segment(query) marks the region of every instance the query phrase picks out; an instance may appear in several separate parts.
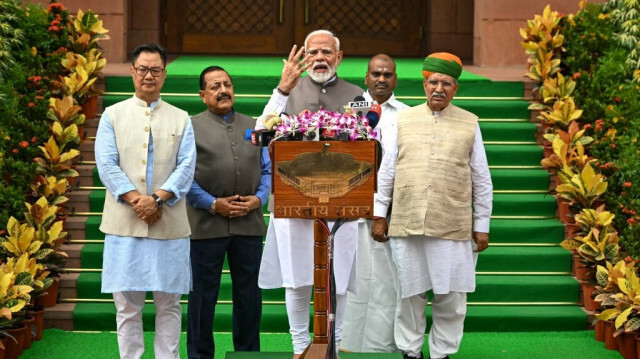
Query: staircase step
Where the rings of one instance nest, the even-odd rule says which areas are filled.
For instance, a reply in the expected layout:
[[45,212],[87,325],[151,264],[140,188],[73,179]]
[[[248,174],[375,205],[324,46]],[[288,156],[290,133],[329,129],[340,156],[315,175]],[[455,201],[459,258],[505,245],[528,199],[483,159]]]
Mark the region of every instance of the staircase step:
[[490,225],[490,239],[491,243],[535,243],[558,244],[562,241],[564,230],[563,224],[557,219],[532,219],[528,220],[506,219],[492,219]]
[[475,292],[468,295],[468,302],[576,302],[580,289],[579,282],[574,278],[568,275],[547,276],[521,275],[478,275],[476,278],[476,288]]
[[551,272],[561,272],[568,273],[571,269],[571,253],[561,247],[532,247],[516,246],[510,247],[494,246],[491,246],[483,252],[479,254],[476,268],[478,272],[538,272],[542,273]]
[[[546,275],[477,275],[476,280],[476,291],[468,296],[468,302],[508,302],[512,303],[523,302],[562,302],[571,303],[577,300],[579,292],[579,283],[572,277],[568,275],[556,275],[552,276]],[[76,276],[78,285],[76,297],[66,296],[60,298],[99,299],[112,299],[112,293],[101,293],[101,272],[84,272]],[[221,284],[218,301],[232,302],[232,285],[230,273],[223,273],[221,277]],[[262,302],[277,302],[284,303],[284,288],[262,290]],[[152,299],[152,294],[147,292],[147,299]],[[184,295],[181,300],[187,300],[188,296]]]
[[540,166],[540,162],[543,157],[543,151],[542,147],[535,145],[484,145],[488,161],[490,166],[510,166],[514,165],[525,166]]
[[80,145],[78,149],[80,152],[80,159],[84,161],[95,161],[94,146],[95,148],[95,140],[91,139],[85,139]]
[[75,165],[74,168],[78,171],[79,175],[74,181],[73,185],[78,186],[93,186],[95,181],[94,177],[98,173],[94,173],[95,165],[88,165],[84,164],[82,165]]
[[[554,306],[536,305],[526,306],[522,305],[512,306],[480,306],[468,305],[465,323],[465,332],[481,332],[485,331],[498,332],[539,331],[564,331],[585,330],[587,326],[587,315],[579,306]],[[113,303],[76,303],[74,311],[74,318],[73,329],[77,331],[115,331],[115,307]],[[263,305],[261,325],[261,333],[286,333],[289,329],[286,313],[285,305]],[[232,306],[228,304],[217,304],[214,322],[215,330],[221,332],[232,332]],[[155,306],[149,303],[143,307],[143,331],[154,331]],[[182,304],[182,330],[186,331],[186,304]],[[431,309],[427,307],[427,322],[431,323]]]
[[536,124],[526,121],[520,122],[481,122],[479,123],[482,135],[484,141],[535,141]]
[[[499,246],[490,247],[478,256],[477,271],[484,272],[570,272],[571,258],[571,253],[558,246],[549,247]],[[102,268],[102,255],[104,243],[86,243],[82,249],[82,268],[89,269],[98,269]],[[229,269],[225,260],[224,269]]]
[[547,191],[549,188],[549,173],[541,169],[490,169],[494,190],[542,190]]
[[554,216],[556,208],[556,199],[552,196],[544,194],[502,194],[498,193],[493,195],[493,208],[492,215],[497,216],[504,216],[516,214],[522,216]]
[[75,190],[67,192],[66,196],[70,200],[64,204],[67,208],[71,209],[71,213],[78,212],[86,212],[91,211],[90,200],[91,191],[87,190]]

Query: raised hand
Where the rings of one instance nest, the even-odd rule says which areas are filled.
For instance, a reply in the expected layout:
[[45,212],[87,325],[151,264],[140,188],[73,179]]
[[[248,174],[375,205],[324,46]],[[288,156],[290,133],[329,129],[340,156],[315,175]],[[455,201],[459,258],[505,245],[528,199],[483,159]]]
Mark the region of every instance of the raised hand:
[[287,60],[283,59],[284,65],[282,70],[281,79],[277,89],[288,94],[293,90],[303,72],[307,70],[312,63],[310,60],[311,56],[307,53],[303,58],[304,46],[300,47],[300,49],[296,51],[298,45],[294,45],[291,50]]

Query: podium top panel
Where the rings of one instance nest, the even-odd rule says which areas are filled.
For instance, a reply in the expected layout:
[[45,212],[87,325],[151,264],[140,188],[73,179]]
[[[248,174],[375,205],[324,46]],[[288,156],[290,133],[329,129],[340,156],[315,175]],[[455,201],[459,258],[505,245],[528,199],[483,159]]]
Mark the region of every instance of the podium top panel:
[[274,196],[273,214],[277,218],[305,218],[309,219],[320,218],[332,219],[341,218],[373,218],[373,198],[376,188],[378,146],[376,141],[282,141],[274,143],[272,166],[272,189]]

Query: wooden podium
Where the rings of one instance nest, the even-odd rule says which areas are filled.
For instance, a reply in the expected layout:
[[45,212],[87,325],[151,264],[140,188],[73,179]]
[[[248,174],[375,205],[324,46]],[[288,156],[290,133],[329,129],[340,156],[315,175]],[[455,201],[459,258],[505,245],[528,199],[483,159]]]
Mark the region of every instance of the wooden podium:
[[277,218],[299,218],[314,219],[314,335],[312,344],[303,353],[302,358],[311,359],[325,359],[329,342],[328,329],[328,234],[325,229],[327,219],[350,218],[373,218],[373,196],[376,189],[378,166],[378,141],[280,141],[273,144],[272,167],[273,215]]

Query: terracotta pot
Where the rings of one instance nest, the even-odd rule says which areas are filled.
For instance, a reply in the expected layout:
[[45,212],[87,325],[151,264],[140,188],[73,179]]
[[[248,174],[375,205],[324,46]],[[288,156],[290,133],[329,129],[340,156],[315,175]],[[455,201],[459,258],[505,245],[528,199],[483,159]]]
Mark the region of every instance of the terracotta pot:
[[595,340],[600,342],[604,342],[604,334],[605,322],[601,320],[597,320],[594,326],[595,328]]
[[59,278],[55,278],[53,282],[49,288],[47,288],[45,295],[38,297],[38,305],[45,307],[51,307],[56,305],[58,294]]
[[587,267],[581,262],[582,258],[580,255],[573,255],[574,265],[574,270],[577,281],[583,281],[591,279],[595,279],[595,273],[591,269]]
[[32,317],[27,317],[22,323],[24,324],[23,343],[23,350],[30,349],[32,340],[34,336],[33,336],[35,329],[34,318]]
[[5,358],[10,359],[18,358],[22,354],[23,350],[23,344],[25,331],[24,330],[24,325],[18,328],[8,329],[5,330],[7,333],[15,338],[15,340],[9,338],[5,344]]
[[3,337],[0,341],[2,344],[0,347],[0,359],[5,359],[5,349],[7,342],[7,340],[11,340],[9,338],[5,337]]
[[97,95],[92,95],[92,96],[86,99],[82,105],[82,112],[87,120],[95,118],[96,114],[96,110],[98,97]]
[[621,355],[626,359],[637,359],[638,355],[637,353],[636,344],[634,336],[635,333],[622,333],[617,337],[618,343],[618,349]]
[[565,238],[572,238],[576,236],[576,233],[580,231],[581,229],[580,225],[576,223],[566,223],[564,224],[565,230]]
[[543,147],[543,154],[544,158],[548,158],[554,153],[553,148],[549,143],[549,145],[545,144]]
[[599,303],[595,302],[592,297],[593,292],[595,291],[595,287],[589,283],[587,282],[582,282],[582,286],[584,306],[585,310],[590,311],[595,311],[595,310],[600,308],[600,307]]
[[561,222],[566,223],[575,223],[575,221],[572,213],[569,207],[569,202],[568,202],[561,198],[557,198],[557,215]]
[[40,309],[40,310],[30,312],[30,315],[34,318],[35,334],[34,336],[33,334],[33,330],[34,328],[32,326],[32,330],[33,340],[41,340],[43,336],[44,322],[44,315],[45,311],[44,309]]
[[638,354],[638,358],[640,359],[640,334],[635,333],[634,337],[636,345],[636,351]]
[[604,325],[604,337],[605,347],[606,349],[615,350],[617,349],[617,340],[613,336],[614,331],[615,331],[613,323],[607,321]]

